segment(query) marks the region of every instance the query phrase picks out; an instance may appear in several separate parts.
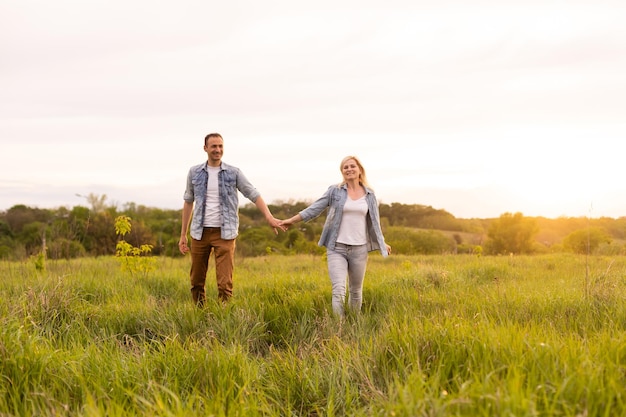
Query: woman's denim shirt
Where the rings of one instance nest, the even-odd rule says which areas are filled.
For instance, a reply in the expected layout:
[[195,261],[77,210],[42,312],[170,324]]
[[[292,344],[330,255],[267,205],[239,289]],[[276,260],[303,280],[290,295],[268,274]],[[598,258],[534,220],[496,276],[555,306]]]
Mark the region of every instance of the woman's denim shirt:
[[[319,242],[319,246],[324,246],[331,250],[334,250],[342,218],[344,205],[347,199],[347,185],[343,184],[338,186],[334,185],[330,186],[323,196],[314,202],[308,207],[300,212],[303,221],[308,221],[318,216],[328,207],[328,212]],[[385,258],[388,254],[381,228],[377,200],[373,191],[365,186],[366,193],[365,197],[368,208],[368,214],[366,219],[367,227],[367,247],[368,251],[380,250],[381,253]]]
[[[238,191],[251,201],[255,203],[260,194],[239,169],[222,162],[218,176],[218,188],[222,222],[221,227],[221,238],[227,240],[235,239],[238,235],[239,219],[238,210],[239,204]],[[194,204],[190,230],[190,234],[193,239],[201,240],[203,231],[203,221],[205,213],[205,203],[208,179],[207,161],[189,168],[186,189],[184,195],[184,201]]]

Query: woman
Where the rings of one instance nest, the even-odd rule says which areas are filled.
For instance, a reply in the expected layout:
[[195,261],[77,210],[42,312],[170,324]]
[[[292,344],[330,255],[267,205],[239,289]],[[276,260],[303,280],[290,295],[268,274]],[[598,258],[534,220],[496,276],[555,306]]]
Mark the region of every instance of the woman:
[[308,221],[318,216],[328,207],[328,213],[320,239],[319,245],[327,248],[327,256],[328,270],[332,286],[332,307],[335,314],[343,317],[346,292],[346,275],[348,279],[349,291],[348,306],[355,311],[360,311],[362,303],[362,290],[369,251],[379,250],[384,257],[391,253],[391,247],[385,243],[380,224],[377,200],[373,191],[367,183],[365,170],[356,156],[347,156],[341,161],[340,170],[344,180],[339,184],[330,186],[322,197],[294,216],[280,223],[286,227],[301,221]]

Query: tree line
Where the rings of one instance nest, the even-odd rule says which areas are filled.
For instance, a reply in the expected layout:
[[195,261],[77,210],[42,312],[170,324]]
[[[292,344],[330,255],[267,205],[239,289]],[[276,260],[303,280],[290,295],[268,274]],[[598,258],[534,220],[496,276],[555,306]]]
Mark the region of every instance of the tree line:
[[[625,250],[626,234],[626,217],[614,218],[559,218],[527,217],[520,213],[504,213],[499,218],[483,219],[460,219],[444,210],[425,205],[392,203],[380,205],[381,222],[387,240],[398,254],[526,254],[565,251],[580,253],[622,254]],[[115,219],[121,215],[129,217],[132,225],[131,232],[124,239],[134,246],[151,245],[153,255],[176,257],[181,255],[177,249],[181,226],[181,210],[168,210],[127,203],[121,207],[106,204],[106,195],[90,195],[86,198],[89,206],[61,207],[50,209],[16,205],[0,213],[0,259],[19,260],[43,253],[50,259],[67,259],[80,257],[114,255],[119,238],[115,231]],[[257,256],[275,253],[288,254],[304,253],[321,254],[325,251],[317,245],[325,217],[321,216],[307,223],[301,223],[285,232],[275,235],[253,203],[240,207],[240,236],[237,243],[237,256]],[[270,209],[276,218],[288,218],[305,208],[310,202],[290,202],[269,203]]]

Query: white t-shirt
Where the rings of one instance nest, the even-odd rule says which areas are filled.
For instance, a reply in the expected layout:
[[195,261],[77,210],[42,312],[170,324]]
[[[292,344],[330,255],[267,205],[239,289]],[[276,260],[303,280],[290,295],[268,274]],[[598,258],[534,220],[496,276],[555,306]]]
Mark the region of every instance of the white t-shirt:
[[366,226],[366,219],[368,208],[365,196],[363,196],[356,200],[352,200],[349,196],[344,204],[342,220],[339,229],[337,242],[349,245],[363,245],[367,243]]
[[208,172],[207,190],[205,204],[205,213],[203,223],[203,227],[221,227],[221,213],[219,200],[218,175],[221,167],[213,167],[207,166]]

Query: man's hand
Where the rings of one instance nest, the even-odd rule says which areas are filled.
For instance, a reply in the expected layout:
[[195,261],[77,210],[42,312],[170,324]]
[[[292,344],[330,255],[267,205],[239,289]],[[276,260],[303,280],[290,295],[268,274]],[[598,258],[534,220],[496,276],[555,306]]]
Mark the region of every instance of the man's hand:
[[178,244],[180,252],[184,255],[188,252],[189,252],[189,250],[187,238],[186,236],[182,237],[181,237]]

